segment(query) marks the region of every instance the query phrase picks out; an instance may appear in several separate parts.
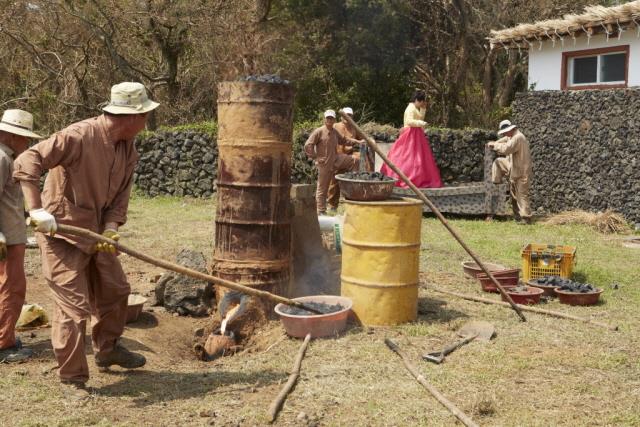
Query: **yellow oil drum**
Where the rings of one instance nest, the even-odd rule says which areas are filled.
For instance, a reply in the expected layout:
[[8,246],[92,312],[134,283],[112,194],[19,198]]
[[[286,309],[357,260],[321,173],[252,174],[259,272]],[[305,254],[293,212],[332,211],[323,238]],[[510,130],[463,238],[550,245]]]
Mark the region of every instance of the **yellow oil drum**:
[[346,206],[342,240],[342,256],[341,295],[353,299],[353,312],[363,325],[394,325],[415,320],[417,316],[419,270],[419,259],[421,236],[422,202],[414,199],[406,198],[394,198],[383,201],[369,202],[346,201]]

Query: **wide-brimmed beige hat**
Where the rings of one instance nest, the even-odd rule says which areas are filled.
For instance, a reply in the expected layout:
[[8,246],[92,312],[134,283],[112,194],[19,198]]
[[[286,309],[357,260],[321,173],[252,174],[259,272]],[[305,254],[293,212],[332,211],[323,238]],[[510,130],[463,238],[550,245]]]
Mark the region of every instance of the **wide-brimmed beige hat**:
[[133,82],[123,82],[113,86],[111,90],[111,98],[109,103],[103,107],[103,111],[113,114],[142,114],[153,110],[159,106],[159,103],[153,101],[148,98],[145,87],[141,83]]
[[43,137],[33,132],[33,116],[31,113],[17,109],[11,109],[4,112],[1,120],[0,121],[0,130],[10,133],[31,138],[42,139]]
[[500,122],[499,126],[498,135],[501,135],[510,131],[516,128],[516,126],[512,124],[509,120],[504,120]]

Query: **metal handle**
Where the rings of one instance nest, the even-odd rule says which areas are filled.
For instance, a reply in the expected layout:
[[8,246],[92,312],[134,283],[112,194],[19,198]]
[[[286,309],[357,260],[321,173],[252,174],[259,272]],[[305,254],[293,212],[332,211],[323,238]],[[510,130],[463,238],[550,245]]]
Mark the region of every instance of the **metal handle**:
[[465,338],[459,341],[444,348],[441,352],[443,356],[446,356],[455,350],[467,344],[475,339],[478,335],[477,334]]

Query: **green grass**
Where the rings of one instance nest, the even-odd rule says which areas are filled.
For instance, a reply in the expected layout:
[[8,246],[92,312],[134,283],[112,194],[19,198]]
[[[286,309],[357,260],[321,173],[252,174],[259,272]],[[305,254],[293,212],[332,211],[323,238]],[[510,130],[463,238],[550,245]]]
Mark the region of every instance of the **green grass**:
[[[385,336],[394,338],[423,373],[442,393],[481,425],[514,426],[639,425],[640,322],[638,318],[640,269],[637,262],[640,250],[622,247],[621,236],[605,236],[583,226],[517,225],[510,221],[487,223],[481,220],[451,218],[451,223],[482,259],[516,267],[521,265],[520,248],[529,242],[576,245],[578,263],[574,269],[591,283],[605,288],[604,303],[594,307],[568,307],[553,301],[542,307],[620,325],[620,333],[580,323],[527,313],[527,323],[521,323],[510,309],[470,302],[436,293],[434,287],[497,299],[480,291],[478,282],[464,278],[460,263],[470,258],[435,219],[428,217],[423,219],[421,265],[427,287],[421,288],[421,314],[416,322],[389,328],[353,328],[337,339],[313,340],[304,360],[300,381],[287,400],[276,425],[300,425],[296,418],[301,411],[319,425],[412,425],[453,426],[456,420],[407,373],[399,359],[383,343]],[[0,365],[0,389],[10,392],[0,392],[0,425],[48,426],[229,425],[265,425],[265,411],[286,378],[301,341],[287,338],[267,352],[247,353],[209,363],[195,361],[192,356],[193,330],[207,321],[172,317],[155,309],[158,326],[146,328],[128,326],[124,338],[144,346],[149,363],[141,373],[98,374],[90,356],[91,379],[97,398],[85,407],[64,406],[54,374],[42,375],[42,369],[54,363],[50,351],[45,349],[38,360],[17,366]],[[198,250],[212,259],[215,204],[210,200],[134,197],[131,202],[128,223],[122,230],[123,243],[160,258],[172,260],[183,247]],[[497,338],[489,343],[471,343],[450,356],[443,365],[431,365],[421,361],[421,354],[438,348],[455,338],[455,331],[468,320],[485,319],[496,325]],[[122,260],[134,290],[149,293],[160,270],[123,255]],[[28,251],[28,298],[41,302],[51,311],[51,302],[39,269],[38,251]],[[276,343],[282,331],[276,322],[263,340]],[[34,341],[47,348],[47,330],[42,330]],[[619,283],[618,291],[609,285]]]

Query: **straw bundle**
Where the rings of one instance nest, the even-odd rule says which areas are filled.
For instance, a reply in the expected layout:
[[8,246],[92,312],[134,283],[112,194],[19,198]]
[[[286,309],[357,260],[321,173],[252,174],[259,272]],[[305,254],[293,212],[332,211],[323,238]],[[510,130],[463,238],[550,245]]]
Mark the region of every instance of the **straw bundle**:
[[598,6],[589,6],[585,8],[584,13],[580,14],[567,14],[561,19],[557,19],[541,21],[531,24],[520,24],[514,27],[496,31],[491,31],[489,40],[493,43],[507,43],[515,41],[519,39],[528,39],[544,35],[546,30],[552,37],[556,32],[561,35],[568,34],[582,28],[583,26],[596,27],[606,23],[614,25],[632,23],[634,18],[640,18],[640,0],[636,0],[619,6],[610,7]]
[[571,211],[566,211],[552,216],[545,221],[545,224],[552,225],[561,225],[580,224],[587,225],[599,232],[604,234],[621,233],[629,231],[631,228],[623,216],[610,210],[594,213],[581,210],[575,210]]

